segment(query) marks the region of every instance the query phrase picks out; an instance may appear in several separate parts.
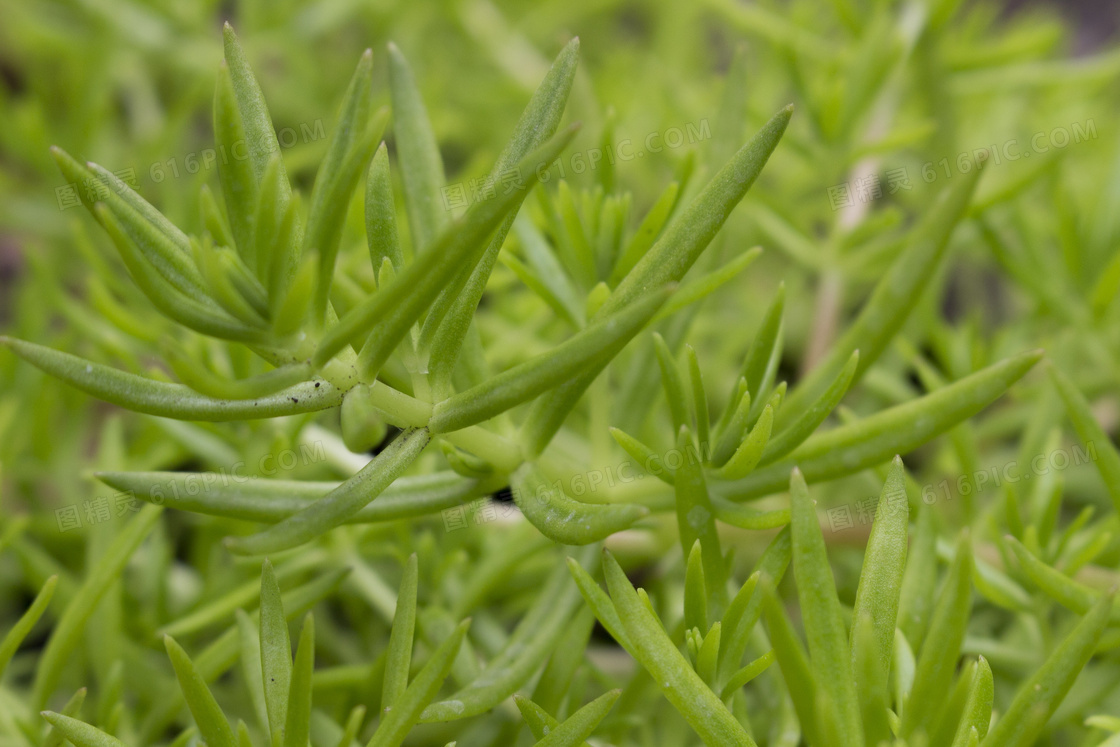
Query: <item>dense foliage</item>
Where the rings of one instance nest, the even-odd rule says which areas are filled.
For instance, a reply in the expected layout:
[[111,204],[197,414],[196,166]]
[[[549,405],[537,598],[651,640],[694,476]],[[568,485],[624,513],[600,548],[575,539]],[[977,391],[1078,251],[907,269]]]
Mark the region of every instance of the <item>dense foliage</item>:
[[302,4],[2,3],[0,252],[17,270],[0,306],[0,475],[0,745],[465,745],[1098,745],[1120,745],[1120,454],[1113,439],[1120,422],[1120,139],[1114,131],[1120,52],[1072,55],[1066,24],[1037,11],[1005,17],[995,5],[952,0],[530,4]]

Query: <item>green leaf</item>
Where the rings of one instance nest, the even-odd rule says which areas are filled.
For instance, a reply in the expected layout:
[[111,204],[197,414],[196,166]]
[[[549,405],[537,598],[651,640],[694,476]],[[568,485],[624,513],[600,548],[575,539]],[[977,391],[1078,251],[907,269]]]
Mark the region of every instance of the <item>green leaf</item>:
[[701,449],[707,451],[711,449],[710,414],[698,360],[695,350],[690,345],[686,345],[686,355],[688,364],[689,380],[695,418],[697,439]]
[[277,153],[271,157],[261,181],[252,222],[252,251],[247,253],[246,263],[261,283],[270,283],[274,262],[281,265],[277,271],[282,271],[286,275],[291,256],[299,248],[292,235],[293,227],[288,216],[290,201],[290,186],[286,183],[281,156]]
[[674,430],[678,430],[690,422],[683,378],[672,353],[660,334],[654,332],[653,339],[663,386],[671,414]]
[[711,465],[718,468],[724,466],[741,443],[746,432],[749,412],[751,407],[751,394],[748,389],[746,379],[741,377],[735,392],[730,400],[715,430],[717,438],[709,460]]
[[687,555],[684,591],[684,621],[686,630],[698,629],[703,631],[708,629],[708,600],[700,541],[696,539]]
[[734,480],[744,478],[753,471],[761,459],[770,437],[774,418],[774,407],[768,404],[763,410],[757,421],[747,437],[739,446],[717,473],[720,478],[726,480]]
[[[453,372],[476,309],[482,297],[501,248],[516,216],[516,207],[499,225],[482,256],[469,272],[461,274],[457,280],[443,290],[421,332],[421,350],[430,350],[430,377],[433,390],[439,397],[449,390]],[[544,144],[558,129],[575,76],[579,47],[578,39],[573,39],[559,54],[517,122],[511,139],[501,153],[489,175],[492,184],[503,184],[503,191],[510,188],[508,182],[515,172],[519,160]]]
[[155,307],[168,318],[200,333],[221,339],[245,342],[263,342],[264,324],[247,324],[228,313],[208,296],[199,301],[176,288],[145,260],[139,248],[127,234],[123,227],[102,202],[95,207],[95,213],[116,246],[132,278]]
[[312,677],[314,665],[314,616],[309,612],[305,618],[292,668],[283,740],[284,747],[305,747],[309,744],[312,700]]
[[437,434],[460,429],[489,419],[560,384],[619,348],[640,331],[672,292],[670,287],[591,325],[549,351],[490,378],[485,382],[434,405],[428,428]]
[[362,173],[368,168],[374,147],[380,140],[389,116],[388,109],[383,107],[371,118],[372,50],[365,51],[346,91],[327,153],[319,168],[310,200],[308,221],[302,244],[304,257],[313,251],[319,256],[318,283],[312,311],[317,321],[324,321],[340,241],[352,194]]
[[[234,246],[244,258],[253,260],[254,266],[258,258],[249,254],[258,250],[253,238],[253,219],[259,199],[258,178],[248,149],[249,144],[228,61],[223,60],[219,67],[213,105],[213,126],[216,146],[225,156],[218,164],[219,179]],[[281,198],[286,200],[291,186]],[[282,163],[277,173],[282,173]],[[279,159],[278,148],[275,157]]]
[[812,435],[839,403],[847,391],[852,381],[859,359],[859,350],[853,352],[845,367],[819,399],[810,406],[795,421],[779,431],[769,440],[758,465],[765,466],[788,454]]
[[389,87],[395,123],[394,132],[415,256],[435,249],[432,244],[448,223],[448,213],[444,208],[440,190],[445,182],[443,164],[427,113],[408,64],[398,47],[390,42],[388,46],[389,60]]
[[551,729],[545,737],[536,742],[536,747],[575,747],[582,744],[594,731],[613,706],[622,692],[621,688],[609,691],[582,707],[557,726]]
[[653,321],[658,322],[667,318],[689,306],[698,302],[733,280],[748,267],[762,254],[761,247],[752,247],[720,268],[699,278],[683,283],[676,294],[657,315]]
[[1042,357],[1043,351],[1029,351],[1004,360],[922,397],[811,437],[785,460],[756,471],[731,486],[727,492],[736,501],[778,492],[784,483],[783,475],[796,463],[808,482],[827,480],[853,473],[888,460],[895,454],[905,454],[975,414],[1003,394]]
[[0,643],[0,676],[1,678],[16,651],[41,617],[51,600],[58,582],[58,575],[52,575],[47,579],[31,604],[4,636]]
[[432,262],[414,262],[397,275],[395,282],[383,288],[348,313],[324,335],[312,359],[313,366],[320,368],[345,346],[373,328],[361,355],[363,377],[369,380],[442,288],[465,266],[473,266],[484,251],[486,238],[538,180],[538,166],[552,163],[575,134],[575,128],[569,129],[523,159],[516,168],[521,178],[520,185],[489,200],[476,202],[466,214],[440,234],[431,250]]
[[208,302],[201,276],[191,261],[189,246],[186,236],[149,204],[111,173],[93,164],[83,166],[60,148],[55,147],[50,150],[58,166],[68,180],[79,184],[103,182],[107,188],[101,190],[96,203],[89,200],[85,190],[80,190],[84,203],[94,217],[107,231],[106,216],[111,216],[120,238],[113,236],[116,242],[126,244],[134,250],[137,262],[163,283],[188,299],[197,303]]
[[951,747],[967,747],[974,732],[977,739],[983,739],[987,734],[992,715],[994,693],[993,674],[986,659],[980,655],[973,673],[963,715],[959,722]]
[[817,736],[818,730],[816,705],[818,685],[808,654],[793,628],[784,608],[773,587],[774,582],[764,577],[760,582],[762,593],[762,613],[773,650],[799,721],[801,731],[809,744],[823,744]]
[[877,649],[879,645],[877,623],[874,613],[866,609],[854,612],[852,628],[852,670],[859,699],[861,722],[867,744],[878,745],[890,739],[891,731],[888,717],[889,703],[888,662],[884,661]]
[[292,548],[309,541],[346,521],[375,499],[409,466],[415,461],[431,440],[427,429],[409,429],[404,431],[387,447],[356,474],[323,498],[265,530],[247,537],[227,537],[226,546],[233,552],[239,554],[264,554]]
[[733,674],[725,686],[720,697],[725,700],[754,679],[768,669],[775,659],[775,652],[771,650],[762,656],[754,660]]
[[1116,510],[1120,512],[1120,453],[1091,412],[1088,402],[1072,381],[1054,365],[1050,365],[1048,369],[1052,380],[1066,406],[1067,411],[1077,433],[1085,445],[1098,446],[1096,465],[1103,479]]
[[[87,688],[83,687],[76,691],[75,693],[67,702],[60,713],[63,716],[77,719],[79,715],[87,694]],[[61,731],[52,725],[42,743],[40,747],[62,747],[66,738]]]
[[832,572],[829,563],[815,503],[810,497],[804,479],[798,470],[794,469],[790,478],[792,550],[792,561],[812,665],[820,688],[826,692],[838,711],[840,743],[854,746],[863,744],[862,725],[852,675],[850,649]]
[[676,203],[680,188],[679,183],[674,181],[668,184],[645,216],[616,263],[608,283],[613,287],[619,283],[647,253],[665,225]]
[[469,618],[459,624],[450,636],[440,643],[426,663],[390,711],[383,716],[377,730],[366,747],[396,747],[403,742],[408,733],[419,720],[423,710],[434,698],[450,672],[471,622]]
[[610,598],[579,563],[575,558],[568,557],[566,562],[580,592],[588,606],[594,613],[596,618],[607,632],[633,657],[634,650],[613,603]]
[[119,580],[125,565],[161,515],[162,507],[145,505],[102,552],[96,563],[90,568],[84,581],[69,601],[54,628],[48,642],[39,659],[34,685],[32,701],[37,707],[43,707],[53,693],[72,653],[81,641],[84,628],[111,585]]
[[687,554],[695,542],[700,541],[709,602],[714,611],[721,614],[728,600],[726,563],[720,545],[720,540],[715,524],[715,512],[709,496],[699,453],[687,426],[682,426],[679,431],[676,445],[681,464],[676,473],[674,485],[676,512],[682,551]]
[[50,711],[42,711],[41,715],[68,740],[78,747],[125,747],[123,742],[91,725],[70,717]]
[[292,675],[291,645],[287,619],[281,594],[272,565],[266,558],[262,565],[260,600],[260,657],[271,742],[274,747],[283,743],[283,730],[286,724]]
[[866,371],[879,357],[915,308],[942,258],[955,227],[964,218],[983,169],[977,165],[940,193],[933,206],[914,229],[909,248],[898,256],[877,285],[856,319],[833,345],[826,356],[801,382],[786,404],[791,417],[799,415],[845,364],[854,351],[861,350],[860,359],[852,383],[858,382]]
[[[325,482],[277,480],[216,473],[152,472],[104,472],[95,474],[104,483],[123,492],[132,491],[138,499],[161,505],[165,503],[185,511],[249,521],[276,523],[310,506],[341,485],[338,481]],[[487,480],[468,479],[449,471],[398,478],[373,502],[348,519],[347,523],[367,523],[393,521],[430,514],[468,502],[472,498],[490,494],[500,487],[495,478]]]
[[262,92],[251,70],[246,56],[231,25],[227,21],[223,28],[225,61],[228,67],[235,100],[243,123],[246,151],[255,176],[259,180],[263,177],[272,155],[279,152],[280,148]]
[[[465,718],[485,712],[512,695],[542,664],[562,637],[580,599],[580,593],[563,568],[556,568],[548,578],[530,609],[521,620],[502,648],[489,662],[479,677],[456,692],[450,698],[432,704],[422,713],[421,722],[427,723]],[[587,563],[591,556],[590,547],[579,555]]]
[[1010,705],[983,741],[984,747],[1007,747],[1034,743],[1051,717],[1091,658],[1109,619],[1114,595],[1109,593],[1096,603],[1064,640],[1057,646],[1037,672],[1021,684]]
[[596,542],[614,533],[627,528],[650,512],[641,505],[618,503],[586,503],[570,498],[565,492],[548,481],[535,463],[530,461],[525,463],[510,476],[510,484],[515,502],[527,520],[544,535],[555,542],[567,545],[584,545]]
[[973,562],[969,533],[964,529],[957,545],[955,556],[939,595],[918,658],[914,681],[902,718],[901,732],[908,737],[923,728],[928,730],[936,713],[925,705],[939,699],[949,692],[964,638],[971,608],[971,574]]
[[169,636],[164,636],[164,643],[189,709],[203,738],[209,747],[236,747],[233,730],[206,683],[184,650]]
[[[258,630],[249,616],[242,609],[236,609],[235,613],[240,651],[239,657],[242,675],[259,725],[266,732],[270,730],[267,705],[265,698],[260,639]],[[260,587],[254,582],[250,582],[251,586]],[[171,625],[164,629],[171,629]]]
[[365,217],[366,233],[372,268],[376,273],[380,268],[384,259],[388,258],[395,270],[399,272],[403,269],[404,263],[396,222],[396,210],[393,193],[387,149],[383,141],[375,152],[367,177],[365,204]]
[[[709,244],[758,176],[781,137],[792,114],[792,106],[788,106],[773,117],[733,158],[713,179],[624,278],[597,313],[599,318],[609,316],[635,299],[670,283],[679,282]],[[599,365],[554,391],[535,405],[523,430],[526,451],[530,457],[541,453],[583,393],[604,367]]]
[[747,384],[747,390],[751,393],[754,400],[751,407],[747,423],[754,423],[760,415],[762,409],[767,402],[768,390],[776,375],[781,356],[783,333],[783,317],[785,294],[785,285],[783,281],[779,286],[745,357],[740,374]]
[[654,475],[670,486],[674,483],[674,474],[669,468],[663,465],[657,468],[653,466],[661,463],[660,456],[645,444],[620,429],[612,427],[608,430],[615,440],[631,458],[635,460],[636,466],[645,473]]
[[[1004,538],[1017,558],[1024,573],[1041,591],[1065,607],[1079,614],[1086,614],[1099,600],[1102,595],[1046,564],[1030,551],[1018,540],[1009,535]],[[1120,622],[1120,607],[1113,610],[1111,619],[1116,622]]]
[[658,685],[665,696],[707,745],[714,747],[733,744],[752,747],[756,744],[715,693],[702,681],[670,639],[653,613],[642,601],[613,556],[604,549],[603,564],[609,591],[632,648],[632,653]]
[[415,628],[418,578],[418,556],[414,553],[409,556],[405,566],[397,597],[390,635],[386,660],[381,700],[381,713],[386,714],[400,699],[407,687]]
[[889,672],[908,545],[909,508],[905,488],[905,470],[901,458],[896,455],[879,498],[858,584],[853,611],[853,620],[860,620],[866,616],[871,622],[871,636],[864,641],[857,641],[855,625],[851,634],[852,658],[854,663],[862,660],[861,646],[869,642],[874,648],[873,656],[878,661],[884,676]]
[[22,358],[38,368],[95,397],[131,410],[174,419],[219,422],[284,416],[327,409],[341,404],[342,392],[323,380],[306,381],[266,396],[249,399],[217,399],[200,394],[183,385],[148,379],[29,342],[0,336],[0,342]]

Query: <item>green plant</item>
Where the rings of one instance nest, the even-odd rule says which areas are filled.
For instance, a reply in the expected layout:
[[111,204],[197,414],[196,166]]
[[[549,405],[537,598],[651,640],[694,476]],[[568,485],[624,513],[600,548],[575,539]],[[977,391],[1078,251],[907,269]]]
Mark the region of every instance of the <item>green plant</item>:
[[[747,112],[745,53],[730,62],[717,142],[675,165],[673,182],[640,198],[625,192],[612,160],[587,178],[545,183],[578,135],[561,124],[575,80],[579,41],[563,47],[486,174],[489,190],[461,215],[445,209],[445,161],[411,68],[395,45],[385,55],[390,107],[379,107],[375,75],[383,56],[365,52],[348,87],[307,199],[297,189],[247,57],[228,24],[213,108],[218,190],[201,185],[197,218],[177,226],[107,169],[52,151],[66,181],[105,187],[81,198],[116,250],[78,233],[91,273],[84,301],[58,298],[109,365],[8,335],[0,339],[18,357],[87,393],[146,417],[96,426],[98,480],[145,505],[122,525],[102,524],[81,553],[90,567],[82,579],[66,567],[74,549],[41,540],[27,521],[4,521],[0,544],[20,560],[21,586],[42,589],[0,645],[0,672],[13,661],[20,684],[0,689],[0,734],[15,744],[441,744],[673,744],[948,745],[1091,744],[1097,730],[1114,730],[1119,610],[1113,607],[1120,455],[1086,397],[1114,388],[1116,260],[1096,243],[1080,251],[1077,220],[1040,221],[1032,190],[1062,190],[1058,161],[1009,178],[993,171],[993,151],[977,150],[937,197],[821,217],[819,203],[803,205],[804,168],[762,168],[790,150],[838,175],[930,133],[907,125],[908,67],[954,66],[953,3],[886,7],[864,18],[843,2],[827,17],[853,46],[838,54],[768,6],[713,5],[719,15],[767,36],[809,122],[787,132],[792,106],[765,120]],[[970,492],[949,507],[905,471],[899,453],[931,472],[978,476],[1018,433],[1018,464],[1061,448],[1060,401],[1100,481],[1067,491],[1061,471],[1007,485],[985,506]],[[1006,323],[988,338],[980,322],[955,324],[937,303],[952,252],[972,263],[979,244],[1025,292],[1033,318]],[[878,485],[866,547],[854,561],[823,528],[812,494],[847,501],[871,473]],[[439,515],[483,520],[506,489],[521,518],[493,532],[439,533]],[[41,653],[13,657],[55,596],[63,601]],[[1102,375],[1076,382],[1049,362],[1049,380],[1025,377],[1043,356],[1043,341],[1068,373],[1098,361]],[[324,455],[281,480],[264,460],[303,447]],[[775,245],[801,269],[779,284],[754,242]],[[841,315],[840,288],[870,288],[838,335],[827,321]],[[1035,54],[1045,40],[1015,35],[993,58]],[[844,78],[838,89],[807,73],[807,59]],[[1067,246],[1057,266],[1043,248],[1050,230]],[[752,271],[757,300],[727,299]],[[727,307],[738,327],[748,304],[753,334],[728,333]],[[610,115],[596,139],[600,155],[614,139]],[[1036,281],[1029,263],[1038,262],[1062,289]],[[736,210],[760,176],[768,192]],[[799,310],[817,288],[814,322]],[[1012,391],[990,419],[971,419]],[[743,121],[764,122],[742,146]],[[303,620],[293,656],[289,622]]]

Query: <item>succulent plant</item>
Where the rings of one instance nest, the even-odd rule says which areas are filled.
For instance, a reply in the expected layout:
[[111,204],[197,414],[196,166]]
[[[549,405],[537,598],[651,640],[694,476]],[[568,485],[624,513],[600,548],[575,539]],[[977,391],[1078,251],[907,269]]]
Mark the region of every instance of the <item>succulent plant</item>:
[[[305,162],[295,168],[244,50],[227,22],[213,103],[212,169],[175,200],[178,226],[114,171],[52,147],[55,162],[109,242],[75,224],[80,299],[51,288],[52,269],[38,261],[36,279],[84,338],[68,338],[88,356],[31,341],[43,318],[0,340],[16,356],[76,389],[139,416],[96,416],[78,399],[75,428],[95,442],[94,475],[114,496],[83,501],[89,539],[78,551],[20,516],[0,522],[0,551],[20,567],[16,590],[40,589],[0,642],[0,736],[9,744],[337,745],[466,744],[946,745],[1113,744],[1120,732],[1120,608],[1115,607],[1120,461],[1103,395],[1115,394],[1118,268],[1107,196],[1094,212],[1064,193],[1076,154],[1047,155],[997,171],[1010,149],[999,141],[922,164],[923,183],[877,205],[871,192],[829,212],[821,178],[876,186],[885,153],[911,164],[919,142],[956,150],[954,111],[988,85],[976,68],[988,65],[1027,88],[1052,85],[1039,58],[1057,26],[1007,32],[985,56],[975,46],[994,20],[951,2],[863,5],[801,1],[788,8],[708,2],[705,11],[770,44],[756,97],[746,49],[731,54],[713,140],[675,159],[669,184],[626,190],[614,113],[587,129],[563,121],[578,81],[579,38],[570,40],[542,73],[505,146],[449,167],[422,84],[397,45],[361,55],[309,181]],[[977,266],[1017,294],[1013,303],[992,302],[995,324],[960,314],[944,297],[963,291]],[[1087,62],[1074,88],[1088,97],[1112,69],[1108,58]],[[787,81],[797,104],[761,114],[769,79]],[[1002,120],[1035,94],[990,93]],[[696,19],[660,6],[654,16],[668,30]],[[169,63],[196,68],[195,50],[182,48]],[[52,621],[49,636],[33,651],[40,618]],[[1063,416],[1079,441],[1067,448]]]

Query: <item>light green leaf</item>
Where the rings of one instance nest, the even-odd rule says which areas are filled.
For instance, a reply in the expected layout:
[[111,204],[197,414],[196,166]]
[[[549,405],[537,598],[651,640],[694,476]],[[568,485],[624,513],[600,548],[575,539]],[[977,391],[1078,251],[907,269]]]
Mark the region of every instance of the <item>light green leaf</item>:
[[684,621],[686,630],[698,629],[704,631],[708,629],[708,598],[702,560],[702,552],[699,539],[696,539],[687,555],[684,591]]
[[164,636],[164,643],[189,709],[198,727],[200,733],[210,747],[236,747],[235,737],[229,723],[206,683],[184,650],[169,636]]
[[614,533],[627,528],[650,512],[641,505],[618,503],[587,503],[570,498],[565,492],[548,481],[535,463],[530,461],[525,463],[510,476],[510,484],[515,502],[527,520],[549,539],[564,545],[584,545],[596,542]]
[[720,747],[733,744],[754,747],[755,743],[715,693],[703,682],[670,639],[653,613],[642,601],[617,562],[609,552],[603,551],[603,565],[609,591],[632,648],[632,653],[658,685],[665,696],[708,747]]
[[653,339],[662,383],[672,418],[674,430],[678,430],[690,422],[688,406],[683,379],[674,357],[660,334],[654,332]]
[[314,619],[312,613],[307,613],[299,640],[291,676],[283,740],[284,747],[308,747],[310,735],[312,697],[312,676],[314,665]]
[[[196,513],[264,523],[277,523],[310,506],[343,484],[336,481],[309,481],[277,480],[216,473],[154,472],[104,472],[95,474],[104,483],[123,492],[132,491],[138,499]],[[495,478],[487,480],[469,479],[450,471],[398,478],[373,502],[348,519],[346,523],[374,523],[421,516],[463,504],[474,498],[492,493],[500,487]]]
[[374,147],[380,140],[389,116],[388,109],[383,107],[371,119],[372,50],[365,50],[346,91],[327,153],[319,167],[309,204],[309,216],[302,243],[304,257],[313,251],[319,256],[318,283],[312,310],[318,322],[324,321],[341,235],[353,191],[361,174],[368,168]]
[[1,678],[16,651],[41,617],[51,600],[58,582],[58,575],[52,575],[45,582],[32,603],[0,641],[0,676]]
[[265,530],[247,537],[228,537],[225,544],[233,552],[240,554],[263,554],[292,548],[309,541],[346,521],[375,499],[409,466],[415,461],[431,440],[427,429],[408,429],[402,433],[359,472],[323,498]]
[[536,742],[536,747],[575,747],[582,744],[595,730],[622,693],[621,688],[609,691],[582,707],[553,729],[543,738]]
[[879,663],[885,678],[890,665],[908,545],[909,508],[905,488],[905,469],[900,457],[896,457],[892,464],[879,498],[863,562],[853,610],[853,619],[860,620],[865,616],[871,621],[871,636],[863,642],[855,640],[856,626],[851,629],[852,663],[862,660],[861,646],[869,641],[874,647],[874,657]]
[[[460,274],[458,279],[443,290],[421,332],[421,350],[430,350],[430,376],[433,390],[439,396],[449,390],[453,372],[476,309],[482,297],[501,248],[517,214],[516,206],[499,225],[482,256],[468,273]],[[573,39],[559,54],[517,122],[511,139],[503,150],[489,175],[490,181],[506,190],[519,160],[544,144],[558,129],[575,76],[579,47],[578,39]]]
[[816,704],[818,685],[808,654],[793,628],[781,601],[774,591],[771,579],[764,578],[760,580],[762,594],[762,613],[773,650],[798,718],[801,731],[809,744],[822,743],[817,736],[818,729]]
[[292,666],[291,645],[287,619],[279,586],[271,563],[266,558],[262,565],[260,603],[260,655],[265,697],[272,745],[277,746],[283,743],[283,731],[287,720],[288,700],[291,689]]
[[183,385],[148,379],[29,342],[0,336],[0,342],[22,358],[40,369],[97,398],[138,412],[182,420],[221,422],[249,419],[278,417],[327,409],[341,404],[342,392],[323,380],[307,381],[266,396],[249,399],[217,399],[200,394]]
[[726,480],[734,480],[744,478],[753,471],[761,459],[770,437],[774,418],[774,407],[768,404],[763,410],[757,421],[747,437],[738,447],[732,455],[717,473],[720,478]]
[[837,710],[840,732],[838,742],[855,747],[863,743],[862,724],[853,680],[848,639],[832,572],[830,567],[815,503],[810,497],[804,479],[795,468],[790,478],[792,550],[792,561],[811,660],[819,687],[826,692]]
[[395,610],[391,628],[385,667],[381,701],[381,711],[384,715],[399,701],[407,687],[415,628],[418,578],[418,556],[414,553],[409,556],[405,566],[397,597]]
[[575,129],[569,128],[518,163],[516,168],[520,178],[520,186],[499,194],[493,199],[475,203],[463,217],[449,225],[439,236],[431,250],[433,262],[413,262],[388,285],[340,319],[338,324],[328,330],[312,358],[312,365],[319,369],[345,346],[373,329],[362,352],[362,373],[369,380],[430,303],[432,298],[466,266],[474,266],[484,249],[487,237],[519,202],[538,179],[538,166],[552,163],[575,134]]
[[551,350],[489,379],[481,384],[436,404],[427,427],[436,434],[460,429],[489,419],[556,386],[620,347],[639,332],[674,289],[670,287],[661,292],[650,296],[582,330]]
[[762,656],[754,660],[733,674],[725,686],[720,697],[725,700],[754,679],[768,669],[775,659],[775,652],[771,650]]
[[854,422],[811,437],[785,460],[756,471],[737,482],[726,491],[736,501],[778,492],[784,483],[783,475],[794,465],[798,466],[808,482],[827,480],[853,473],[888,460],[895,454],[905,454],[976,413],[1003,394],[1042,357],[1043,351],[1028,351],[1002,361],[915,400],[888,409]]
[[902,733],[908,737],[920,729],[930,729],[935,713],[925,705],[936,701],[949,691],[956,668],[971,609],[971,589],[972,553],[968,530],[963,530],[955,556],[935,605],[929,626],[918,656],[914,682],[902,715]]
[[89,724],[61,714],[50,711],[44,711],[40,714],[68,740],[78,747],[125,747],[123,742]]
[[[448,699],[434,703],[424,710],[420,720],[424,723],[467,718],[489,710],[513,694],[542,664],[562,637],[579,603],[580,593],[563,568],[556,568],[545,583],[535,601],[502,648],[489,662],[479,677],[456,692]],[[587,548],[578,555],[586,564],[592,556],[591,548]]]
[[983,741],[984,747],[1007,747],[1034,743],[1048,721],[1067,694],[1077,678],[1089,661],[1108,622],[1114,595],[1110,593],[1097,602],[1063,641],[1057,646],[1037,672],[1021,684],[1010,705]]
[[[792,114],[792,105],[778,112],[732,159],[713,179],[624,278],[597,313],[599,317],[609,316],[635,299],[670,283],[679,282],[709,244],[758,176],[781,137]],[[570,411],[604,366],[592,369],[554,391],[535,405],[523,431],[528,456],[538,455],[555,434]]]
[[80,644],[85,625],[94,613],[100,601],[113,583],[119,580],[127,562],[155,524],[162,512],[162,507],[149,505],[142,508],[116,536],[89,570],[83,583],[69,601],[53,630],[50,638],[39,659],[34,685],[33,703],[38,707],[43,707],[53,693],[74,649]]
[[1072,381],[1054,365],[1050,365],[1048,369],[1052,380],[1066,406],[1067,411],[1077,433],[1086,446],[1091,445],[1097,447],[1096,465],[1105,483],[1114,506],[1120,512],[1120,453],[1091,412],[1088,402]]
[[667,186],[646,214],[635,233],[620,256],[611,274],[609,282],[612,287],[617,285],[647,253],[665,225],[676,203],[680,188],[679,183],[674,181]]
[[[1087,614],[1090,609],[1099,602],[1101,594],[1067,576],[1061,572],[1046,564],[1030,551],[1019,540],[1009,535],[1004,538],[1017,558],[1024,573],[1045,594],[1067,608],[1079,614]],[[1111,619],[1115,622],[1120,622],[1120,607],[1113,610]]]
[[396,271],[402,271],[404,263],[396,221],[396,210],[393,193],[387,149],[383,141],[376,151],[368,172],[365,201],[365,217],[366,233],[372,268],[376,273],[380,268],[384,259],[388,258]]
[[435,248],[431,245],[447,224],[449,213],[444,209],[440,191],[445,182],[443,164],[425,107],[408,64],[398,47],[390,42],[388,46],[389,62],[389,87],[395,122],[394,132],[415,257]]
[[812,435],[839,403],[847,391],[852,381],[859,359],[859,350],[853,352],[845,367],[818,400],[811,405],[796,420],[777,432],[768,442],[758,465],[765,466],[788,454]]
[[385,714],[367,747],[396,747],[403,742],[408,733],[420,718],[422,712],[437,694],[451,670],[471,622],[469,618],[459,624],[450,636],[440,643],[426,663],[389,712]]
[[994,692],[993,676],[990,666],[984,657],[980,655],[973,673],[963,715],[960,721],[951,747],[967,747],[971,738],[983,739],[987,734],[992,715]]

